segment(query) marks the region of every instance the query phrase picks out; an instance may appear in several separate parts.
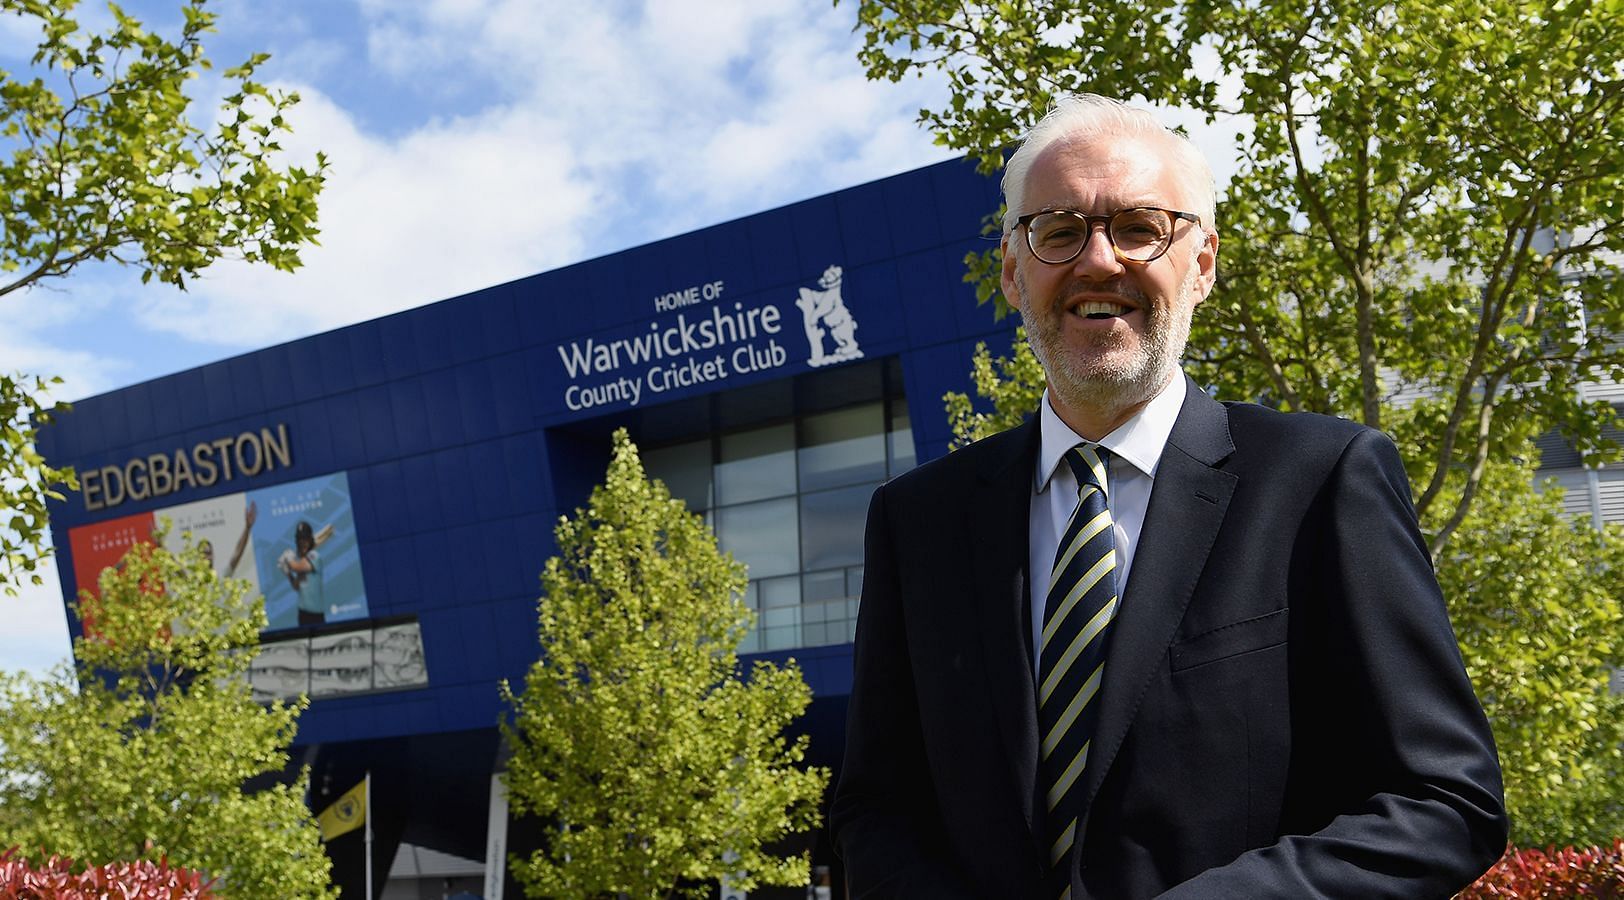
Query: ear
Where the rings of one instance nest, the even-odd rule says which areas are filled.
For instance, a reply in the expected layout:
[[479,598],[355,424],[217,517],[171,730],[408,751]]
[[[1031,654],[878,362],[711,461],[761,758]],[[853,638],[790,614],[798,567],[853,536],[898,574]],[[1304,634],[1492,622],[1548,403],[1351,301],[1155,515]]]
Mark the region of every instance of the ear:
[[1006,233],[1001,240],[1000,248],[1002,261],[1001,268],[1000,287],[1005,298],[1012,308],[1019,308],[1021,304],[1016,279],[1016,262],[1015,255],[1016,251],[1010,240],[1010,233]]
[[1210,294],[1216,283],[1219,237],[1215,231],[1209,231],[1203,228],[1203,240],[1197,252],[1195,263],[1198,271],[1195,288],[1199,303]]

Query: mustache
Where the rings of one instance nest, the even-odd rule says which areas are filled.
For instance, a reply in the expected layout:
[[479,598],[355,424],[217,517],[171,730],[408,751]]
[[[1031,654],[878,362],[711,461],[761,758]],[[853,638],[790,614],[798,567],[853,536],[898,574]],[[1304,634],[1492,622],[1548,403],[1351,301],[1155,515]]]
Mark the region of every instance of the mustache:
[[1097,297],[1113,297],[1127,302],[1140,309],[1148,309],[1150,305],[1143,291],[1130,284],[1119,281],[1107,284],[1091,285],[1069,285],[1057,296],[1056,301],[1062,308],[1069,307],[1075,299],[1081,296]]

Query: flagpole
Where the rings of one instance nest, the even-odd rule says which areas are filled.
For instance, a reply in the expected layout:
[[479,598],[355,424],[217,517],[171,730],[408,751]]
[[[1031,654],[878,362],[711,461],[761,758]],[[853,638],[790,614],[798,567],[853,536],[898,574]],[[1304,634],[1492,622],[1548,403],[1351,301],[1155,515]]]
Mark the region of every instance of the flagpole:
[[370,769],[366,773],[365,780],[366,786],[364,790],[365,802],[365,869],[367,900],[372,900],[376,896],[373,891],[373,834],[372,811],[372,792],[370,784]]

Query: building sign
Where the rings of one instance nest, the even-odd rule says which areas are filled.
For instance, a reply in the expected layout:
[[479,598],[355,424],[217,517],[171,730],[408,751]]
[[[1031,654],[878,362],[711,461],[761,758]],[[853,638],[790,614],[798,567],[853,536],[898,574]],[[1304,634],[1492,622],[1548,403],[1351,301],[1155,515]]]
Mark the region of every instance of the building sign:
[[81,472],[81,490],[86,510],[93,511],[116,506],[127,500],[136,501],[162,496],[192,487],[206,487],[241,476],[249,477],[292,465],[287,424],[279,424],[273,429],[268,427],[198,443],[192,446],[133,458],[121,465],[110,465]]
[[[842,269],[831,265],[819,280],[817,291],[802,287],[796,300],[806,341],[804,345],[786,335],[785,313],[772,303],[753,306],[722,301],[725,283],[720,280],[658,295],[653,302],[656,314],[676,312],[650,322],[645,332],[601,341],[590,337],[556,347],[567,382],[562,396],[565,407],[571,411],[633,407],[672,391],[780,369],[793,361],[819,366],[859,359],[863,355],[856,338],[857,324],[841,295]],[[710,304],[708,313],[694,308]]]
[[368,610],[346,473],[340,473],[241,492],[69,529],[69,539],[76,582],[81,589],[97,593],[101,570],[117,565],[132,544],[153,541],[160,516],[170,524],[163,541],[169,550],[179,553],[189,541],[201,549],[219,575],[249,581],[251,594],[264,593],[269,630],[365,618]]

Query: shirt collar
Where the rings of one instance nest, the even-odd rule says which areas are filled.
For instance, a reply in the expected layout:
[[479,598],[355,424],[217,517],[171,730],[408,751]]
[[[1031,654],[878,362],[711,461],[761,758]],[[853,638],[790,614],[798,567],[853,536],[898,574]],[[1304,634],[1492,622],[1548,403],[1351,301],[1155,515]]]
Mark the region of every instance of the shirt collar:
[[[1147,476],[1154,478],[1159,461],[1184,400],[1187,388],[1183,373],[1178,371],[1165,387],[1137,413],[1097,443]],[[1079,443],[1092,443],[1077,435],[1052,409],[1047,388],[1040,405],[1039,420],[1041,443],[1039,464],[1035,473],[1034,493],[1042,493],[1068,451]]]

